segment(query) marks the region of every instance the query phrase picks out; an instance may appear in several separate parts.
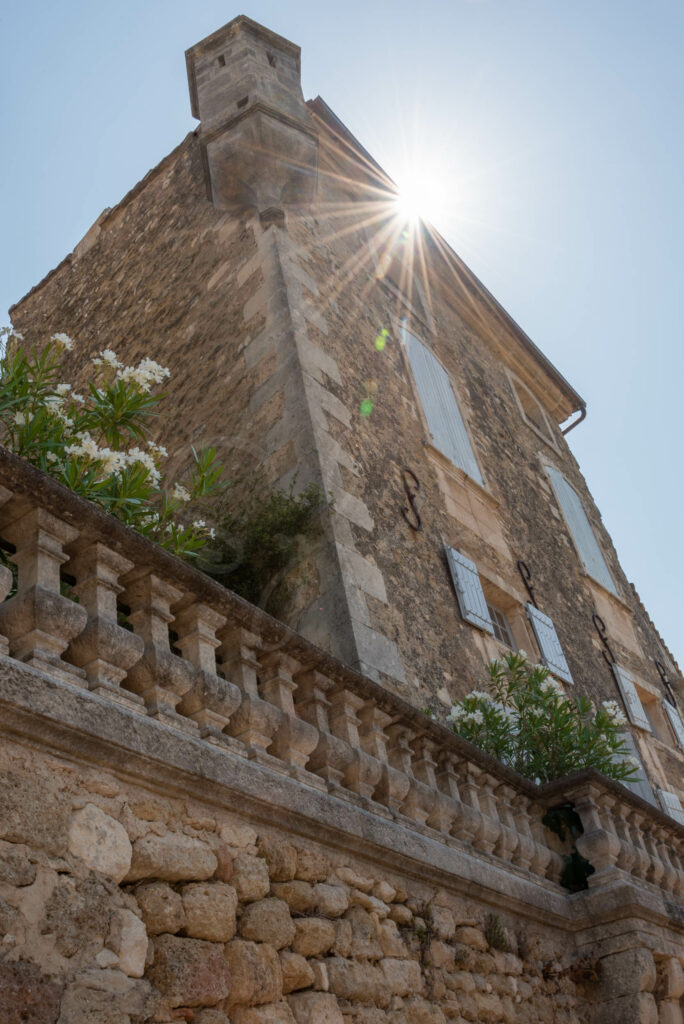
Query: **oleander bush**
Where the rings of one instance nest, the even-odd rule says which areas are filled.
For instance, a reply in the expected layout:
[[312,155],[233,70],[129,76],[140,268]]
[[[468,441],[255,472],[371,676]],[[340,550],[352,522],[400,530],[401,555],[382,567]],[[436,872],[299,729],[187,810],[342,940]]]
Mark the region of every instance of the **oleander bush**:
[[562,777],[585,768],[594,767],[607,776],[620,781],[633,781],[642,765],[630,755],[623,736],[626,721],[616,701],[605,701],[597,708],[586,696],[568,697],[559,682],[550,676],[549,669],[541,665],[529,666],[524,650],[488,664],[489,685],[487,690],[475,690],[453,705],[447,717],[455,732],[523,775],[539,783]]

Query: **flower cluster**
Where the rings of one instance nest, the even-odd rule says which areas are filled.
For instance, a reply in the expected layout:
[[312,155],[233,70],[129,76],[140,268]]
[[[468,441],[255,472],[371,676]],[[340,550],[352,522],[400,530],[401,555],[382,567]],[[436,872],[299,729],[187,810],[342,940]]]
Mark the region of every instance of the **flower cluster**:
[[105,349],[91,360],[97,381],[90,384],[87,398],[75,391],[71,383],[60,378],[63,353],[76,351],[75,342],[65,333],[57,333],[37,352],[28,350],[19,333],[3,327],[0,337],[6,341],[0,359],[0,441],[7,447],[170,550],[187,557],[196,555],[213,536],[213,528],[198,517],[186,522],[186,510],[197,506],[222,489],[221,468],[215,464],[215,449],[192,453],[191,473],[181,482],[165,483],[161,466],[168,453],[164,447],[148,439],[151,420],[163,395],[151,392],[170,375],[168,369],[146,356],[135,366],[125,366],[112,349]]
[[450,708],[446,722],[460,735],[525,776],[539,782],[545,782],[587,767],[596,767],[605,774],[620,780],[630,780],[642,766],[630,756],[621,732],[625,724],[624,715],[615,701],[606,701],[598,711],[587,697],[569,698],[560,684],[544,665],[528,666],[525,652],[519,651],[489,664],[490,690],[476,689]]

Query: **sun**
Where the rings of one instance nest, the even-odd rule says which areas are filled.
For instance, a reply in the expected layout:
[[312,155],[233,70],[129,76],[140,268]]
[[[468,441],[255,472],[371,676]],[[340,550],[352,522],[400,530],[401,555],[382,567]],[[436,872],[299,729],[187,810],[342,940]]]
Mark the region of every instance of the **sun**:
[[431,167],[410,166],[398,178],[398,192],[396,198],[397,215],[409,225],[415,225],[420,221],[425,221],[436,225],[444,222],[447,206],[447,190],[445,180]]

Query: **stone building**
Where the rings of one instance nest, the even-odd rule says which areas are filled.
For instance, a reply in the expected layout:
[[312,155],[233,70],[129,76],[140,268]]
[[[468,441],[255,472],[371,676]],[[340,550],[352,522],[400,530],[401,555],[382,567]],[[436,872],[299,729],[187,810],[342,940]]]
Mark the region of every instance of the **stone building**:
[[[236,502],[259,481],[299,489],[313,480],[332,496],[321,539],[303,557],[283,627],[6,457],[0,485],[0,535],[16,549],[20,592],[0,607],[0,630],[9,638],[0,690],[8,730],[0,886],[8,953],[0,955],[7,1021],[196,1021],[200,1024],[357,1024],[528,1021],[681,1022],[684,728],[678,712],[679,670],[624,574],[564,435],[585,417],[584,401],[432,228],[401,222],[391,181],[322,99],[303,101],[298,47],[241,16],[186,52],[192,111],[201,124],[117,205],[104,211],[74,251],[11,310],[14,324],[27,338],[64,330],[80,341],[74,363],[109,347],[129,362],[148,354],[172,368],[175,403],[158,432],[179,467],[193,442],[216,443],[234,479]],[[528,650],[574,693],[623,701],[645,779],[628,790],[590,773],[564,783],[537,788],[473,751],[420,714],[427,704],[439,719],[451,701],[484,682],[484,663],[513,648]],[[595,869],[588,890],[569,895],[558,882],[570,848],[543,828],[545,810],[572,803],[585,831],[574,844]],[[59,596],[59,565],[67,561],[82,605]],[[123,586],[135,636],[116,626],[116,592]],[[118,1017],[104,1009],[118,992]]]

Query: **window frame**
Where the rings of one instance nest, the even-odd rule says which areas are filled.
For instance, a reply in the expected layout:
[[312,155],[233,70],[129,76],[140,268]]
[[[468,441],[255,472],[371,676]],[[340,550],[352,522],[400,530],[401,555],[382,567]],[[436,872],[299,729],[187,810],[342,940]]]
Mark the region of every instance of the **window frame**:
[[[513,395],[523,421],[540,439],[557,453],[560,451],[550,419],[543,405],[529,386],[514,373],[510,369],[506,368],[507,375]],[[546,428],[545,432],[541,430],[527,414],[524,407],[518,390],[518,386],[528,393],[535,402],[540,412]]]

